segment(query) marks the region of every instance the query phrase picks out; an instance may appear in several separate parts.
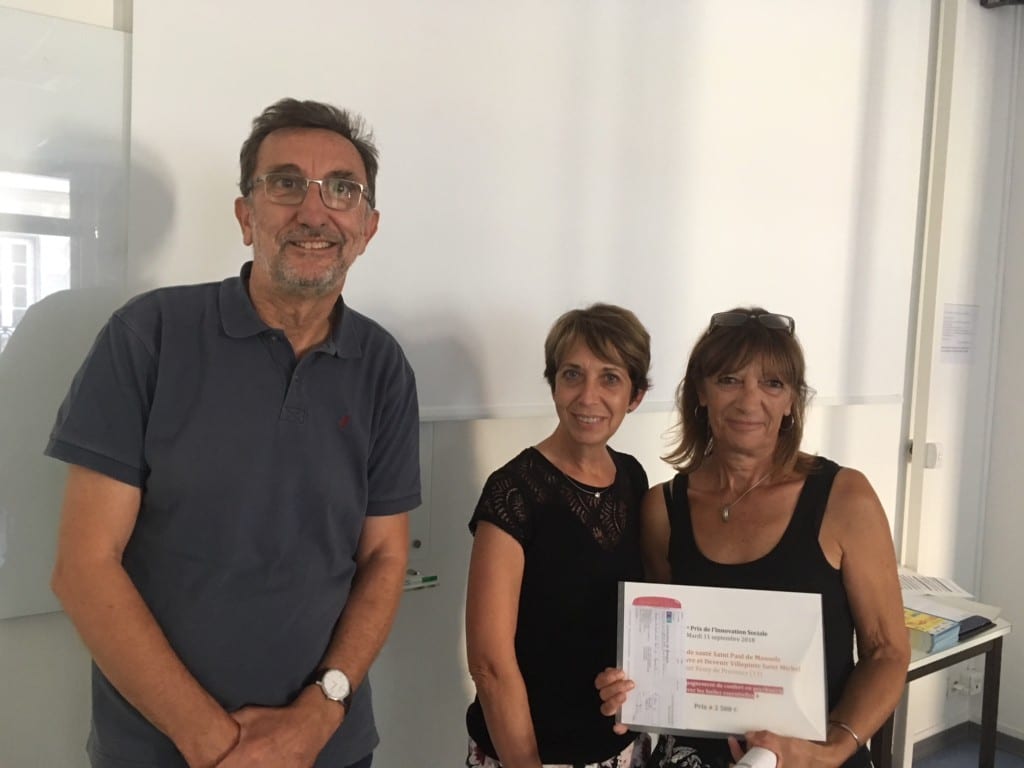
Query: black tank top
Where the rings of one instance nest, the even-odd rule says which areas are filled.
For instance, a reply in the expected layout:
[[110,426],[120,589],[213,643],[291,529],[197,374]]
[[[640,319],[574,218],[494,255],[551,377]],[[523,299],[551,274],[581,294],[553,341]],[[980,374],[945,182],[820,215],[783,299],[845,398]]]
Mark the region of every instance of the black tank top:
[[[822,596],[824,648],[827,674],[827,696],[829,712],[837,703],[854,666],[853,655],[854,625],[840,570],[832,567],[822,551],[818,539],[826,505],[839,465],[827,459],[818,458],[816,466],[806,478],[790,522],[776,546],[762,558],[742,564],[724,564],[711,561],[699,551],[694,537],[688,493],[688,476],[680,474],[664,487],[670,525],[669,560],[674,584],[818,593]],[[845,766],[866,765],[866,752],[862,749],[847,762]]]

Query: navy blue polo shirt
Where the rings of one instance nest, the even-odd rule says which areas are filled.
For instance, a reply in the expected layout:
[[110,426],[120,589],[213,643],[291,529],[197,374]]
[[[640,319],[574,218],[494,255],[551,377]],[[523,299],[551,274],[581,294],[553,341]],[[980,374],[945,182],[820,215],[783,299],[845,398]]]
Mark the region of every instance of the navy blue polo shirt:
[[[414,374],[396,340],[377,324],[339,302],[330,338],[297,361],[283,332],[267,326],[257,314],[246,291],[251,264],[244,265],[240,276],[216,283],[158,289],[135,298],[115,313],[99,335],[62,404],[46,454],[94,470],[142,489],[141,509],[122,562],[177,654],[202,685],[230,712],[245,705],[282,706],[292,701],[318,667],[348,595],[355,568],[354,557],[365,516],[402,513],[419,505],[418,411]],[[93,671],[93,726],[89,747],[95,766],[121,766],[133,761],[160,767],[184,765],[171,743],[125,702],[97,669]],[[317,766],[348,766],[377,746],[368,681],[357,690],[345,721],[320,756]]]

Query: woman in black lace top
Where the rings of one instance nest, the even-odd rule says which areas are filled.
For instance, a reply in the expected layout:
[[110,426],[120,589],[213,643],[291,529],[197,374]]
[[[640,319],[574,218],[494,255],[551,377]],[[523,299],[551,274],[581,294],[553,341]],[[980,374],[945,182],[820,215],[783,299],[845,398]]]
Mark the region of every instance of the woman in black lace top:
[[[886,516],[869,482],[860,472],[800,451],[808,394],[803,353],[794,334],[794,319],[754,307],[716,313],[693,349],[677,398],[681,431],[675,449],[665,458],[678,472],[674,479],[651,489],[643,501],[643,548],[647,580],[689,585],[806,592],[821,594],[829,725],[825,742],[810,742],[761,730],[741,735],[749,746],[762,746],[776,754],[779,768],[831,767],[860,768],[870,762],[864,743],[894,710],[904,686],[909,653],[893,544]],[[725,768],[741,754],[737,740],[668,736],[659,740],[651,765],[687,768]],[[631,685],[617,669],[597,678],[607,715],[621,707]],[[857,641],[858,661],[854,663],[853,640]]]
[[467,766],[537,768],[544,766],[595,766],[623,768],[641,764],[650,749],[646,737],[612,732],[612,719],[599,713],[599,699],[592,683],[595,674],[616,661],[615,621],[618,580],[637,580],[642,574],[639,539],[640,502],[648,486],[645,472],[634,457],[614,451],[607,444],[627,413],[638,407],[648,387],[649,336],[634,314],[622,308],[600,304],[566,313],[553,325],[545,344],[545,376],[551,388],[558,423],[553,433],[494,472],[488,479],[469,526],[475,537],[469,575],[466,616],[468,664],[479,694],[466,713],[470,742]]

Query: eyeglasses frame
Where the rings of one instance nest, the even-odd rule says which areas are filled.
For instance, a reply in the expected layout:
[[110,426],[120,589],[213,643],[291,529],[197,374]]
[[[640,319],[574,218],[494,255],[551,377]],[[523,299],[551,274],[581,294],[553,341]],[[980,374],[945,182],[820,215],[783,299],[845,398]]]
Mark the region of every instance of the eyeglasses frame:
[[[349,178],[342,176],[333,176],[323,179],[313,179],[305,177],[300,174],[287,171],[271,171],[262,175],[254,177],[252,181],[253,188],[258,184],[264,184],[264,191],[267,178],[273,176],[286,176],[303,182],[303,196],[301,200],[293,203],[284,202],[275,199],[268,194],[268,200],[274,204],[288,206],[298,206],[302,205],[308,192],[309,185],[315,182],[318,186],[321,201],[329,210],[344,211],[355,210],[364,199],[372,210],[374,204],[368,192],[368,186]],[[360,193],[359,198],[353,205],[347,208],[336,208],[329,204],[324,196],[324,183],[338,178],[358,187]]]

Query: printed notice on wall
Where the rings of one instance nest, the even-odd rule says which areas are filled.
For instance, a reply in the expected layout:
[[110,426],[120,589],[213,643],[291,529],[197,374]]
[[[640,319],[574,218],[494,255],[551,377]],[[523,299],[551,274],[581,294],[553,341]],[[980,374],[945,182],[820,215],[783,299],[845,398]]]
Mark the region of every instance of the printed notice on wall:
[[815,740],[825,740],[827,714],[820,596],[816,594],[620,582],[619,665],[635,685],[621,711],[619,721],[637,730],[695,735],[741,734],[750,730],[767,729],[786,736]]
[[941,363],[960,364],[966,364],[972,360],[976,330],[978,306],[966,304],[954,304],[946,303],[943,310],[940,357]]

